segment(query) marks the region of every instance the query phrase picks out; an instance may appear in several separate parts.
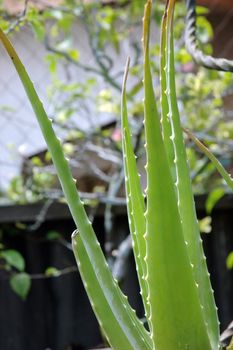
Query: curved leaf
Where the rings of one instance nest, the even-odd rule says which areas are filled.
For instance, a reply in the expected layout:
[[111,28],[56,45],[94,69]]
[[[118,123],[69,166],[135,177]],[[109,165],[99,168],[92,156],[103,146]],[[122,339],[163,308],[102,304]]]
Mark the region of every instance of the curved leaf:
[[31,285],[31,281],[30,277],[27,273],[21,272],[23,273],[14,274],[10,279],[10,285],[12,289],[21,299],[25,300],[29,292]]
[[145,9],[143,38],[144,50],[144,78],[145,100],[144,104],[145,114],[145,126],[147,161],[147,200],[146,223],[146,250],[148,292],[148,296],[150,307],[150,320],[152,327],[151,331],[154,344],[157,349],[162,350],[170,349],[175,350],[185,349],[196,350],[211,349],[198,295],[198,288],[195,283],[184,237],[178,206],[177,196],[162,135],[160,121],[157,111],[150,68],[149,51],[149,24],[152,1],[148,1]]
[[149,311],[147,301],[147,287],[145,282],[145,278],[147,269],[145,260],[146,250],[146,246],[144,236],[146,229],[146,225],[144,213],[145,211],[145,206],[144,199],[140,183],[140,180],[133,148],[132,139],[130,133],[128,118],[126,98],[126,83],[129,67],[129,61],[128,59],[126,66],[123,82],[122,95],[122,142],[125,177],[127,204],[127,208],[129,223],[133,244],[133,248],[136,265],[141,291],[144,306],[147,317]]
[[221,176],[222,176],[226,183],[230,188],[233,192],[233,179],[230,174],[229,174],[218,160],[210,150],[189,130],[184,128],[183,129],[185,132],[192,140],[204,154],[208,157],[215,167]]
[[0,257],[2,257],[10,266],[15,268],[20,271],[23,271],[25,268],[25,261],[22,255],[18,251],[11,249],[7,250],[4,250],[0,252]]
[[167,2],[167,7],[162,24],[161,52],[162,62],[161,70],[162,86],[162,90],[166,89],[163,93],[166,98],[168,111],[163,112],[168,114],[162,118],[162,124],[163,128],[166,132],[166,138],[163,139],[170,162],[170,166],[173,170],[174,181],[176,189],[178,206],[181,220],[184,238],[187,243],[187,250],[190,261],[193,267],[193,274],[195,281],[198,286],[198,292],[200,303],[203,309],[202,313],[204,318],[211,344],[213,349],[217,348],[219,344],[219,325],[215,303],[204,254],[197,220],[193,195],[183,136],[177,102],[175,82],[174,56],[173,39],[173,16],[175,1],[171,0]]
[[[100,321],[100,325],[104,332],[110,344],[114,350],[130,349],[131,350],[152,349],[151,342],[149,335],[141,323],[141,338],[138,337],[138,328],[136,324],[138,321],[136,314],[132,309],[129,309],[127,299],[120,291],[115,281],[113,288],[111,289],[106,285],[101,285],[93,265],[88,256],[84,245],[77,231],[72,236],[72,243],[76,259],[84,284],[86,290],[94,311],[97,317]],[[131,323],[124,321],[129,318]],[[102,268],[107,270],[107,265]],[[114,295],[112,289],[116,290]]]

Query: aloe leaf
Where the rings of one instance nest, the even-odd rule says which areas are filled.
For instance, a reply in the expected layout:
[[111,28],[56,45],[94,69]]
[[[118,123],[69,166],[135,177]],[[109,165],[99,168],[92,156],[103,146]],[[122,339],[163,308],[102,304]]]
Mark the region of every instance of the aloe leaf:
[[222,176],[226,183],[231,189],[233,192],[233,180],[231,176],[225,169],[219,161],[209,149],[193,134],[190,130],[183,128],[184,131],[192,140],[204,154],[208,157],[215,167],[220,174]]
[[226,350],[233,350],[233,338],[232,338],[230,343]]
[[163,141],[159,118],[156,106],[150,69],[149,50],[149,26],[152,1],[148,0],[145,8],[143,41],[144,47],[144,78],[145,100],[144,104],[145,116],[145,127],[147,162],[146,168],[147,172],[147,199],[146,222],[146,250],[148,294],[150,309],[151,336],[155,347],[159,350],[165,350],[170,349],[174,350],[183,349],[196,350],[211,349],[198,295],[198,288],[195,284],[184,238],[178,207],[177,198],[166,151]]
[[203,308],[203,315],[213,349],[217,349],[219,342],[219,325],[216,308],[205,259],[196,216],[195,206],[187,161],[185,148],[177,103],[175,83],[174,55],[173,40],[173,15],[175,0],[168,1],[162,25],[161,54],[162,59],[161,74],[162,95],[164,95],[167,103],[168,111],[164,109],[164,113],[167,113],[167,119],[164,115],[162,122],[163,128],[166,132],[166,137],[164,141],[169,158],[171,168],[175,170],[175,180],[179,210],[183,229],[184,237],[187,243],[187,249],[193,269],[194,278],[198,286],[198,290],[200,302]]
[[144,238],[146,227],[144,212],[145,212],[145,206],[144,199],[140,183],[140,180],[133,148],[132,139],[129,126],[128,117],[126,95],[126,83],[129,67],[129,58],[126,65],[126,67],[123,81],[122,96],[122,133],[123,137],[122,142],[125,176],[127,207],[129,223],[133,244],[133,248],[141,293],[146,313],[148,316],[147,293],[145,280],[146,272],[146,264],[144,259],[146,254],[146,246]]
[[[109,290],[104,288],[99,282],[96,272],[89,258],[82,240],[77,230],[72,234],[72,240],[73,248],[81,276],[90,301],[97,318],[100,320],[100,325],[106,336],[108,341],[112,348],[117,350],[128,349],[139,349],[137,350],[146,349],[151,349],[150,343],[150,339],[148,338],[149,343],[142,338],[141,342],[137,342],[137,332],[135,329],[135,334],[134,343],[131,339],[130,333],[134,333],[135,321],[137,318],[134,311],[130,310],[132,322],[128,330],[121,313],[118,310],[115,314],[115,305],[117,301]],[[121,297],[122,301],[122,307],[127,309],[127,301],[126,297],[122,295]],[[103,269],[107,269],[106,265]]]
[[162,33],[160,43],[160,79],[161,101],[161,122],[163,139],[167,154],[170,168],[174,182],[176,181],[176,176],[175,161],[174,163],[175,158],[175,154],[173,142],[173,134],[171,122],[170,110],[169,105],[168,96],[167,73],[168,68],[167,65],[167,39],[166,32],[167,20],[163,18],[162,22],[161,33]]
[[123,323],[132,346],[130,349],[150,349],[150,340],[147,332],[141,322],[135,316],[127,301],[122,302],[124,297],[114,280],[108,267],[102,251],[91,224],[88,218],[76,188],[76,184],[72,176],[67,159],[65,159],[60,141],[56,138],[52,125],[37,94],[32,82],[12,45],[1,29],[0,31],[0,38],[17,71],[36,116],[48,148],[51,153],[53,162],[55,167],[72,216],[80,234],[82,241],[89,259],[92,264],[98,282],[106,292],[113,302],[115,316],[119,314]]

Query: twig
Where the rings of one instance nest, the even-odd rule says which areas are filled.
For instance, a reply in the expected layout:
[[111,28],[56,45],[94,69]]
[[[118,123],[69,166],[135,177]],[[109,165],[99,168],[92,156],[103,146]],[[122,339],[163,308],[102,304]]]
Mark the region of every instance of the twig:
[[45,36],[44,41],[45,47],[48,51],[63,57],[64,58],[69,62],[81,69],[87,72],[91,72],[96,74],[102,76],[102,72],[91,66],[86,65],[80,62],[81,61],[74,60],[65,52],[56,48],[51,45],[49,41],[48,36]]
[[7,28],[6,34],[8,34],[14,30],[19,24],[25,20],[27,13],[28,6],[29,0],[25,0],[24,8],[20,15],[17,18],[14,22],[12,22],[8,29]]
[[[106,205],[106,206],[104,214],[104,224],[106,236],[106,240],[105,247],[106,253],[110,266],[111,266],[113,262],[112,251],[114,247],[114,233],[112,228],[113,224],[113,221],[112,204],[110,203]],[[124,168],[122,167],[119,173],[116,173],[113,175],[111,183],[110,183],[107,195],[107,198],[116,196],[119,191],[119,190],[123,183],[124,179]]]
[[[45,279],[56,278],[75,272],[79,271],[78,270],[77,266],[70,266],[59,270],[58,268],[57,270],[57,274],[51,275],[47,275],[44,273],[32,274],[28,274],[31,280],[40,280]],[[1,280],[6,280],[10,279],[13,275],[17,275],[17,273],[13,272],[14,273],[10,272],[7,276],[1,277]]]
[[[118,197],[106,196],[106,193],[102,193],[96,192],[92,193],[86,192],[81,192],[79,191],[80,196],[84,201],[87,200],[97,200],[102,204],[110,204],[114,206],[125,206],[126,202],[126,199],[122,197]],[[53,200],[57,200],[63,197],[63,193],[62,190],[56,189],[50,189],[52,190],[48,190],[40,192],[45,196],[44,197],[50,198]]]
[[221,342],[223,346],[226,346],[229,342],[230,340],[233,336],[233,321],[232,321],[224,332],[221,334],[220,339]]
[[51,205],[53,204],[54,200],[54,199],[49,198],[44,204],[42,208],[36,218],[35,222],[27,227],[28,230],[30,231],[34,231],[38,229],[43,223],[45,220],[46,215]]
[[114,278],[120,283],[123,281],[126,275],[127,269],[127,262],[131,253],[132,253],[132,242],[131,235],[128,235],[125,239],[120,245],[117,251],[116,258],[116,259],[113,265],[113,270],[112,268]]
[[29,274],[30,278],[33,280],[46,279],[51,278],[60,277],[67,274],[75,272],[79,271],[78,270],[77,266],[72,266],[59,270],[57,275],[51,275],[53,276],[42,274],[44,273],[33,274]]

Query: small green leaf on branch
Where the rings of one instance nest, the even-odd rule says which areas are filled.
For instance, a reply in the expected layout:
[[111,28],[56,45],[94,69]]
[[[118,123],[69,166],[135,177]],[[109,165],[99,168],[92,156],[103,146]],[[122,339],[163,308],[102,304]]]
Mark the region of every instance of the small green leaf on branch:
[[23,300],[25,300],[29,292],[31,285],[31,279],[29,275],[27,273],[23,272],[18,274],[13,275],[10,279],[10,285],[13,291]]
[[22,255],[17,251],[12,249],[13,250],[9,249],[11,250],[6,250],[1,252],[0,255],[0,257],[4,259],[8,265],[15,268],[20,271],[23,271],[25,268],[25,261]]
[[48,277],[56,277],[60,276],[61,273],[57,268],[53,267],[48,267],[45,271],[45,276]]

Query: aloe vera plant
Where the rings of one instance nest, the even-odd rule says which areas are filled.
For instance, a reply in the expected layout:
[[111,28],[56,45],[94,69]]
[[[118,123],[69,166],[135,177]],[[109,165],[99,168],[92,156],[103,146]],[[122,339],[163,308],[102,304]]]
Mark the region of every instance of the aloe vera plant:
[[[64,156],[61,144],[56,135],[33,85],[21,61],[7,37],[0,29],[0,38],[15,66],[35,113],[49,149],[69,207],[77,228],[72,237],[73,249],[85,287],[94,311],[109,343],[113,349],[120,350],[215,350],[220,349],[218,317],[198,227],[186,155],[175,90],[175,77],[173,43],[173,16],[175,0],[168,0],[166,6],[162,23],[161,40],[161,119],[157,109],[150,68],[149,45],[150,19],[152,0],[146,2],[143,23],[144,80],[145,97],[144,102],[145,148],[147,156],[146,172],[147,176],[146,203],[140,184],[130,131],[127,110],[126,83],[129,66],[128,60],[123,83],[122,100],[122,130],[123,140],[122,144],[124,163],[128,215],[139,282],[149,330],[145,328],[134,312],[112,276],[78,193],[67,161]],[[227,174],[222,171],[224,178],[232,184]],[[205,153],[211,158],[211,153],[204,148]],[[216,159],[212,158],[213,163],[217,166]]]

